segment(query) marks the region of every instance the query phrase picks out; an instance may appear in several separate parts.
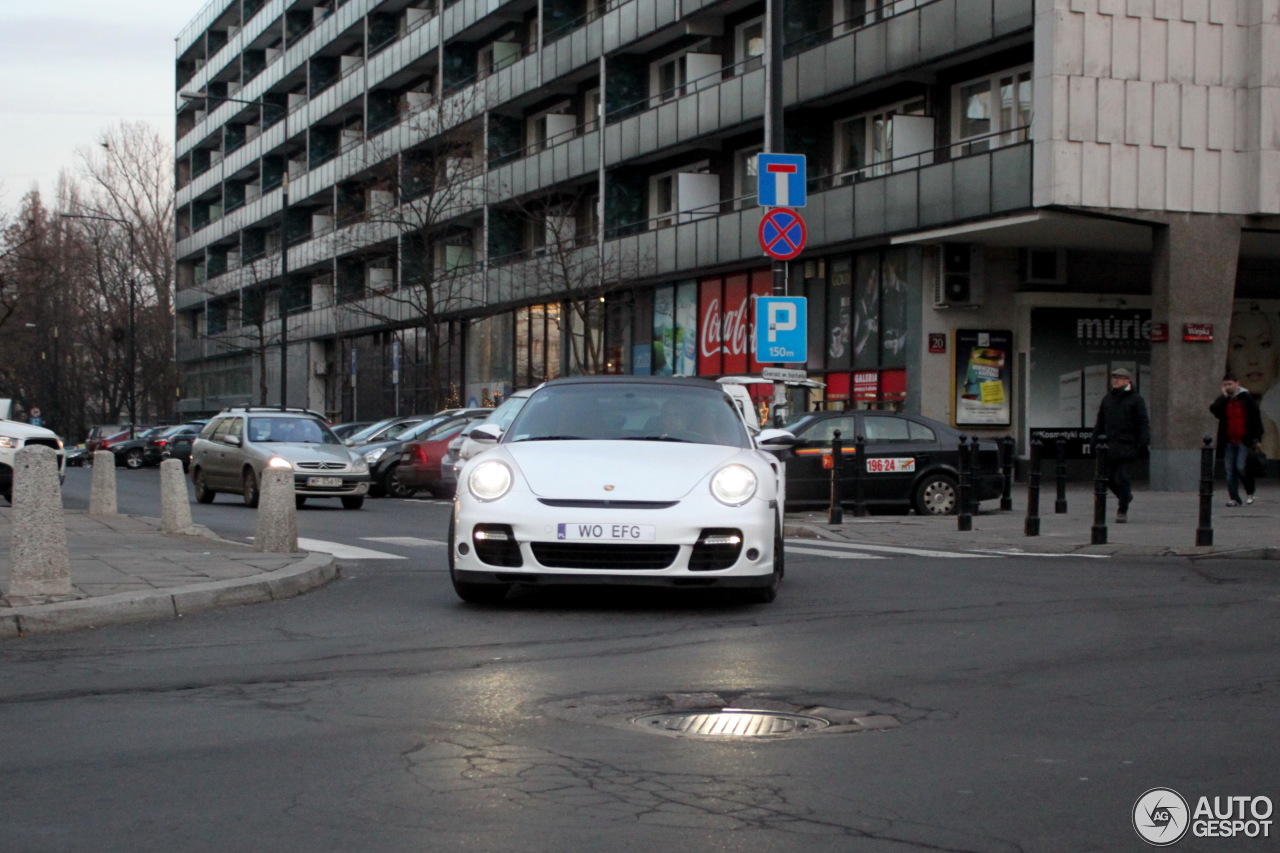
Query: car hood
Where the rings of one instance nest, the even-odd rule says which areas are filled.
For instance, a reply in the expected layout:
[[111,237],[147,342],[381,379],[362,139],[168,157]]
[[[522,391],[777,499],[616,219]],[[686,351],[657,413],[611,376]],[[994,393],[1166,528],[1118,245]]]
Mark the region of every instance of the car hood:
[[282,442],[265,445],[273,455],[277,455],[293,463],[318,461],[352,463],[356,454],[343,445],[324,445],[312,443],[298,443]]
[[621,501],[672,501],[681,499],[706,477],[730,461],[746,461],[751,458],[750,452],[742,448],[715,445],[636,441],[594,441],[572,440],[515,442],[501,446],[516,465],[532,492],[540,498],[585,500],[594,499]]

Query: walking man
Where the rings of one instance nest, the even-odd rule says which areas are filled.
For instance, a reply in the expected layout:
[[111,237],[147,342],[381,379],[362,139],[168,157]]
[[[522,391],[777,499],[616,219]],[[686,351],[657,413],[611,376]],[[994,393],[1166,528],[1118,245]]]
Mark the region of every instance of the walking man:
[[1254,503],[1255,482],[1248,469],[1249,454],[1256,449],[1264,434],[1264,429],[1259,407],[1248,390],[1242,387],[1234,374],[1227,372],[1222,379],[1222,394],[1208,407],[1218,421],[1217,444],[1225,466],[1227,487],[1229,496],[1228,507],[1241,507],[1239,484],[1243,482],[1245,489],[1245,504]]
[[1140,450],[1148,446],[1150,439],[1150,422],[1145,400],[1133,389],[1131,371],[1118,367],[1111,373],[1111,389],[1101,402],[1092,435],[1095,447],[1103,435],[1107,439],[1108,449],[1106,473],[1109,488],[1119,501],[1115,523],[1126,523],[1128,509],[1132,500],[1130,469]]

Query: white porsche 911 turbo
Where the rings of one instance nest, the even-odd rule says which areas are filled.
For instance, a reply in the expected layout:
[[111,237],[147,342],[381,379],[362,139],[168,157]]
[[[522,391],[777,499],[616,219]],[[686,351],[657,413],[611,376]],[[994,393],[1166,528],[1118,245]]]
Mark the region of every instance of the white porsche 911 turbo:
[[482,424],[469,434],[490,448],[471,459],[461,471],[449,536],[449,571],[458,597],[473,603],[499,602],[514,584],[613,584],[735,589],[751,601],[772,601],[783,575],[782,520],[783,471],[780,461],[768,451],[786,449],[795,439],[785,430],[765,430],[753,437],[731,399],[715,382],[698,379],[619,376],[592,376],[551,380],[535,391],[506,431]]

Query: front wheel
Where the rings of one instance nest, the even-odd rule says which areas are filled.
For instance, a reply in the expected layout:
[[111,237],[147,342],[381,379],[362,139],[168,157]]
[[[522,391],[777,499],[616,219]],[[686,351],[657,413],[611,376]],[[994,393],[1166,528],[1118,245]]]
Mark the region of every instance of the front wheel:
[[383,477],[382,484],[383,490],[387,496],[394,498],[409,498],[417,494],[417,489],[401,483],[398,476],[399,472],[399,463],[389,467]]
[[208,504],[213,502],[216,493],[208,487],[203,470],[197,470],[194,477],[195,495],[198,502],[202,504]]
[[129,469],[139,469],[144,466],[143,450],[135,448],[127,451],[124,460],[125,467]]
[[340,498],[344,509],[357,510],[362,508],[365,500],[364,496],[348,496]]
[[245,505],[250,508],[258,508],[260,500],[260,492],[257,478],[252,469],[246,469],[243,476],[243,500]]
[[918,486],[915,498],[915,506],[918,514],[940,516],[955,514],[958,504],[958,487],[956,481],[947,475],[934,474],[925,478]]

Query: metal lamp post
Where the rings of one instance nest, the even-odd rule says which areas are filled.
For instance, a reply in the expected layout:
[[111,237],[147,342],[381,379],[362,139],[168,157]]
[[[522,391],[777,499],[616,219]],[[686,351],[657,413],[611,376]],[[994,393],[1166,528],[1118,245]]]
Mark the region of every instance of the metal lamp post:
[[136,399],[136,268],[136,240],[133,224],[126,219],[98,214],[81,214],[61,213],[63,218],[96,220],[114,222],[124,225],[128,231],[130,248],[130,263],[128,311],[128,389],[129,425],[130,439],[134,438],[137,424]]
[[212,95],[202,92],[180,92],[179,96],[184,100],[209,100],[226,101],[260,107],[264,110],[272,108],[284,109],[284,136],[286,148],[282,176],[281,277],[281,287],[279,300],[281,325],[279,344],[280,348],[280,392],[279,407],[284,410],[287,406],[288,366],[287,354],[288,344],[288,299],[289,291],[288,278],[289,274],[288,259],[289,175],[289,165],[287,152],[288,136],[288,105],[273,104],[260,100],[239,99],[232,97]]

